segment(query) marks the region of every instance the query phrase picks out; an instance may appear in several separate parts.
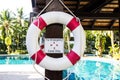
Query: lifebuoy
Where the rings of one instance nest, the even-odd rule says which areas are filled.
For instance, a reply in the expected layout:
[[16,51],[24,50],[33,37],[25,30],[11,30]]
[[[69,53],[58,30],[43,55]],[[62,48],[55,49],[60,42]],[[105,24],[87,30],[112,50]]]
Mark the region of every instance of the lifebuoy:
[[[66,69],[71,66],[75,64],[76,64],[76,62],[80,59],[80,55],[84,53],[85,45],[85,34],[82,26],[78,20],[77,22],[77,19],[69,14],[63,12],[57,11],[50,11],[52,12],[48,12],[43,14],[39,16],[39,18],[33,21],[28,29],[26,37],[26,44],[28,52],[33,60],[35,60],[35,55],[37,55],[36,62],[39,65],[45,68],[45,69],[52,70],[62,70]],[[74,45],[70,52],[66,55],[62,55],[64,56],[60,58],[53,58],[46,55],[42,49],[40,49],[38,41],[38,38],[40,33],[47,25],[54,24],[54,23],[58,23],[66,25],[71,31],[73,33],[74,39]]]

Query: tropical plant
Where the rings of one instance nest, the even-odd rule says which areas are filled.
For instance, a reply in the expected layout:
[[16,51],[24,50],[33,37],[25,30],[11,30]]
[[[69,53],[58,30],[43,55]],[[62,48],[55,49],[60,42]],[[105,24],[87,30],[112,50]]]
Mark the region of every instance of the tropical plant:
[[93,31],[93,32],[95,35],[95,47],[98,51],[97,54],[98,56],[102,56],[102,54],[105,49],[106,37],[107,33],[104,31]]
[[[10,50],[9,52],[10,48],[10,45],[7,45],[5,41],[6,38],[10,38],[8,39],[11,40],[11,35],[12,37],[13,33],[12,25],[13,27],[12,20],[13,19],[10,15],[10,11],[8,10],[3,10],[0,15],[0,30],[1,34],[0,32],[1,36],[2,41],[3,39],[3,44],[6,44],[8,51],[9,54]],[[4,49],[5,51],[5,48]]]
[[63,34],[64,39],[64,43],[65,45],[64,44],[65,53],[69,52],[71,48],[70,45],[70,30],[66,27],[65,26],[63,32],[64,36]]
[[6,45],[8,50],[7,51],[9,55],[10,53],[10,46],[12,42],[11,41],[11,37],[6,37],[5,39],[5,43]]
[[[119,52],[119,46],[117,44],[113,44],[115,45],[109,47],[110,49],[109,53],[110,53],[112,57],[114,54],[118,54]],[[114,47],[114,48],[113,49],[113,47]]]
[[120,54],[120,48],[118,44],[114,43],[115,42],[114,39],[115,32],[113,31],[109,31],[109,33],[108,34],[111,39],[111,46],[109,46],[110,50],[109,52],[111,56],[113,56],[119,54]]
[[[4,46],[3,51],[7,51],[8,52],[6,53],[10,53],[11,50],[13,52],[18,49],[23,49],[25,50],[26,48],[25,43],[25,39],[26,33],[28,26],[28,18],[27,20],[23,14],[23,8],[19,8],[21,9],[17,9],[17,13],[16,14],[8,10],[3,10],[0,14],[0,39],[3,46]],[[7,50],[6,49],[7,47]]]
[[14,18],[13,22],[14,24],[12,28],[13,28],[14,32],[13,39],[15,45],[16,43],[16,48],[17,50],[21,48],[24,49],[25,49],[25,44],[23,48],[23,44],[24,44],[26,43],[22,41],[25,40],[26,33],[28,26],[28,20],[24,18],[23,9],[24,8],[20,8],[18,9],[17,10],[17,14],[14,14],[15,17]]
[[86,47],[87,45],[86,50],[85,52],[88,53],[96,53],[93,51],[97,50],[95,48],[95,35],[91,32],[93,31],[88,30],[84,31],[86,32]]

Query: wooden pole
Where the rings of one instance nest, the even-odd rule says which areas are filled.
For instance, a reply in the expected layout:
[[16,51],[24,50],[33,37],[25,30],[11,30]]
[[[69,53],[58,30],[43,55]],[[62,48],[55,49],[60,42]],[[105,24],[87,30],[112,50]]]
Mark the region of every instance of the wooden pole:
[[[63,25],[59,24],[53,24],[46,27],[45,39],[46,38],[63,38]],[[46,69],[45,72],[45,76],[49,78],[51,80],[62,80],[62,71],[51,71]],[[53,0],[52,4],[46,9],[46,12],[51,11],[63,11],[63,7],[58,0]],[[47,55],[55,58],[58,58],[63,56],[63,53],[58,53],[60,54],[56,53],[58,54],[52,53],[46,53]],[[49,1],[51,0],[46,0],[46,5]]]

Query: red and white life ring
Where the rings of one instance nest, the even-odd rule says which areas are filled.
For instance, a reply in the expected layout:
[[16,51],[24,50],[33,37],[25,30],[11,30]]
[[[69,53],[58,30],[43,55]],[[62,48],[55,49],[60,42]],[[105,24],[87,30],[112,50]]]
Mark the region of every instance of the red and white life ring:
[[[80,59],[80,55],[84,53],[85,45],[85,34],[82,26],[78,20],[69,14],[63,12],[57,11],[52,11],[50,12],[45,13],[41,15],[40,15],[38,19],[34,20],[32,24],[30,26],[27,33],[26,39],[26,43],[28,52],[33,60],[35,60],[35,54],[37,54],[37,56],[36,63],[41,66],[45,68],[45,69],[52,70],[62,70],[66,69],[71,66],[75,64],[76,64],[76,62]],[[66,25],[71,31],[73,33],[74,39],[74,45],[70,52],[66,55],[62,55],[64,56],[60,58],[53,58],[46,55],[42,50],[43,49],[40,49],[38,41],[39,36],[40,32],[48,25],[53,24],[55,23],[58,23]]]

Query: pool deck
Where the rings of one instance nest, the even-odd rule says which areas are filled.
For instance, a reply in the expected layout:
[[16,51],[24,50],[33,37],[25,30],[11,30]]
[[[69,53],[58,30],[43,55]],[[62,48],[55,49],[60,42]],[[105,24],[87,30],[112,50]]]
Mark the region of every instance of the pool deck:
[[[26,65],[0,65],[0,80],[44,80],[43,76],[42,76],[38,73],[36,72],[33,66],[34,65],[28,64],[29,65],[24,64]],[[36,69],[41,73],[44,75],[45,72],[44,69],[38,66],[36,66]]]

